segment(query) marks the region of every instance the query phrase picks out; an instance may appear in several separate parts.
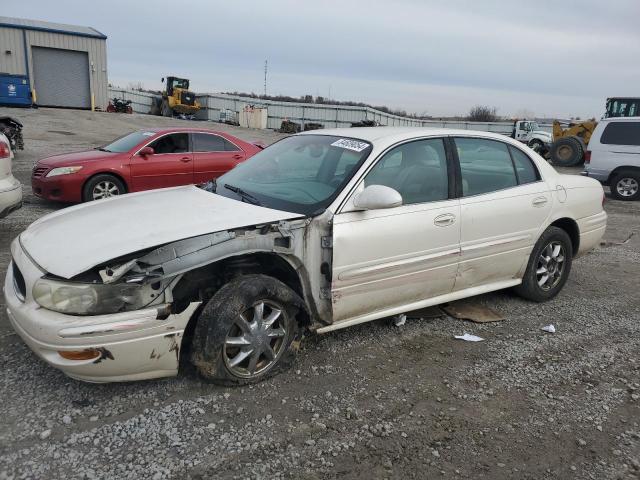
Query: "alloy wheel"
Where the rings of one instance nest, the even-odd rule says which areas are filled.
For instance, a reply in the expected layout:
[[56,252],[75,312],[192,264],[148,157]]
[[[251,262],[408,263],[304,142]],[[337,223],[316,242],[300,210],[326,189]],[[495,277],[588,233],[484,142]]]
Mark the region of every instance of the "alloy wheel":
[[243,378],[251,378],[261,374],[272,367],[277,361],[285,349],[285,339],[287,334],[284,308],[272,301],[259,301],[253,306],[246,310],[238,316],[227,334],[223,349],[223,357],[226,367],[233,375]]
[[104,180],[96,184],[93,189],[92,196],[93,200],[98,200],[120,195],[120,190],[116,184],[108,180]]
[[637,194],[639,187],[638,181],[634,178],[628,177],[624,177],[617,182],[615,187],[618,194],[623,197],[631,197]]
[[546,246],[541,252],[538,258],[536,273],[537,282],[539,287],[546,291],[550,290],[556,286],[561,281],[565,265],[565,249],[561,242],[553,241]]

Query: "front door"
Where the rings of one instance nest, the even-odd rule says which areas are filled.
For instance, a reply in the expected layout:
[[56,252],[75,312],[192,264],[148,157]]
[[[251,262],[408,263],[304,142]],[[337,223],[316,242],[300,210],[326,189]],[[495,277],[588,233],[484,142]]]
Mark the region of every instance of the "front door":
[[236,145],[222,137],[211,133],[192,133],[194,165],[194,179],[195,183],[204,183],[210,180],[215,179],[227,172],[241,162],[246,159],[246,154]]
[[171,133],[163,136],[153,141],[149,146],[154,149],[154,154],[145,156],[135,155],[131,161],[131,172],[133,191],[138,191],[184,185],[194,184],[193,167],[193,157],[189,147],[189,133]]
[[546,182],[542,181],[540,175],[531,159],[520,149],[500,141],[481,138],[455,138],[456,151],[459,159],[462,189],[461,208],[461,258],[455,291],[497,282],[508,282],[518,278],[540,233],[540,229],[551,210],[553,196]]
[[361,211],[345,211],[334,216],[333,227],[332,301],[334,322],[352,320],[374,313],[381,315],[395,307],[408,306],[426,299],[451,292],[455,279],[459,256],[460,202],[449,193],[449,167],[443,139],[424,139],[401,144],[384,154],[364,178],[358,190],[370,185],[385,185],[398,191],[403,199],[403,205],[395,208]]

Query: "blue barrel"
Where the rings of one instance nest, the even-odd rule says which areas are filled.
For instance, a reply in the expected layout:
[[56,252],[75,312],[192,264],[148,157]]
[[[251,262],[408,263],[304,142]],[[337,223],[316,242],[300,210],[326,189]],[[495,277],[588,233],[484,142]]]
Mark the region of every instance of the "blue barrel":
[[31,106],[32,101],[28,77],[25,75],[16,75],[0,73],[0,105],[15,106]]

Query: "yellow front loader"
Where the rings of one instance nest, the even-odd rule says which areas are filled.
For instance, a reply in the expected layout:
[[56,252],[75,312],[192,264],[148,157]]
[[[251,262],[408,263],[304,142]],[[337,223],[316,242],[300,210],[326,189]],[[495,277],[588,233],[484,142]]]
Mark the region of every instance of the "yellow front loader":
[[[200,105],[197,100],[194,92],[189,91],[189,80],[170,76],[166,78],[166,89],[162,93],[162,97],[155,97],[152,99],[151,114],[160,115],[167,117],[171,117],[176,114],[187,115],[193,115],[200,109]],[[164,77],[161,81],[165,81]]]
[[586,148],[597,123],[594,119],[575,123],[571,123],[565,128],[562,127],[561,123],[557,120],[553,122],[553,142],[550,149],[551,158],[554,164],[561,166],[572,166],[577,165],[583,162]]

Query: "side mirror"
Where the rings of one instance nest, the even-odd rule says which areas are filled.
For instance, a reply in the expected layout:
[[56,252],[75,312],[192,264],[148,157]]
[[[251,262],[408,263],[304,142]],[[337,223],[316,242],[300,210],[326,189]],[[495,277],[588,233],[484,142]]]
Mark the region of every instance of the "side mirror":
[[402,197],[395,189],[381,185],[370,185],[361,192],[356,195],[353,202],[354,208],[365,210],[371,210],[391,208],[401,206],[403,202]]
[[143,157],[150,156],[155,154],[155,152],[153,148],[149,146],[146,146],[139,151],[139,155]]

